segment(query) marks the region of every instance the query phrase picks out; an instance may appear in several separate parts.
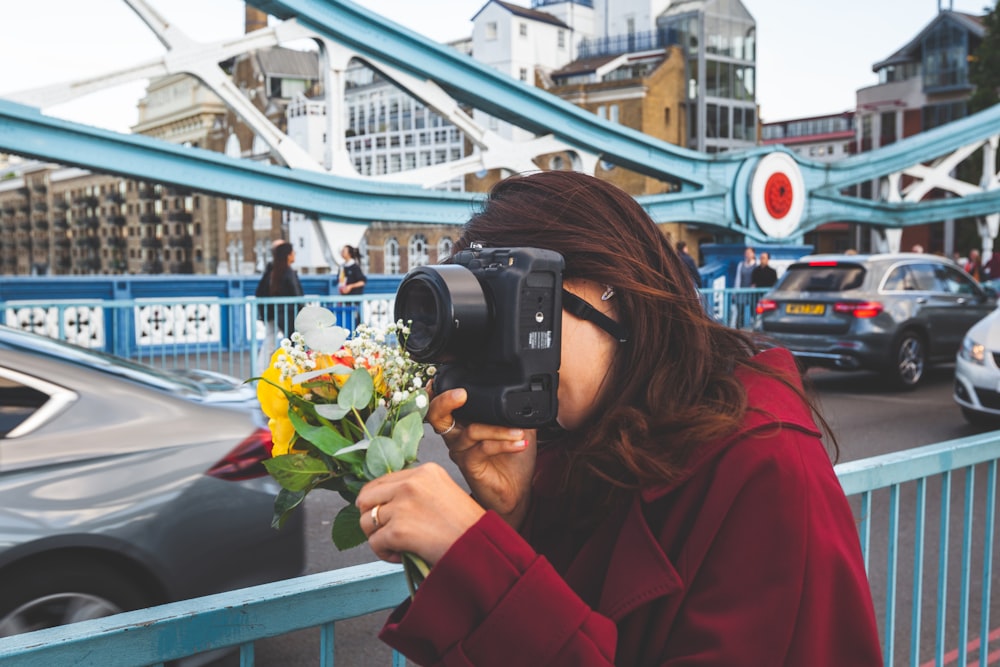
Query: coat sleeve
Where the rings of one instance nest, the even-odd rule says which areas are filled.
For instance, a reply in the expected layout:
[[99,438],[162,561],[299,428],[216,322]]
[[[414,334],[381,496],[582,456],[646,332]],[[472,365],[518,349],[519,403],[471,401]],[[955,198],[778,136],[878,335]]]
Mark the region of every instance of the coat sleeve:
[[665,643],[667,652],[662,663],[670,667],[720,665],[732,667],[768,665],[823,667],[872,667],[882,664],[877,628],[854,519],[823,446],[817,437],[783,428],[778,436],[751,438],[740,454],[725,457],[718,467],[708,497],[712,497],[711,508],[697,517],[704,529],[694,528],[678,565],[689,587]]
[[492,510],[470,529],[444,554],[412,599],[395,610],[379,637],[419,664],[452,667],[562,666],[571,667],[613,665],[617,633],[613,621],[594,612],[579,598],[544,558],[540,556]]

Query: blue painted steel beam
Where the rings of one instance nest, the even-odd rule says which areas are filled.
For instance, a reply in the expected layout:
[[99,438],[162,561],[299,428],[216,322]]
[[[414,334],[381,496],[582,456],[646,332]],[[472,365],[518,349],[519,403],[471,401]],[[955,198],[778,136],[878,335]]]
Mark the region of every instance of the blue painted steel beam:
[[213,151],[176,145],[140,135],[126,135],[46,116],[34,108],[0,99],[0,150],[22,155],[158,183],[188,187],[196,191],[294,210],[334,220],[367,224],[374,221],[429,223],[461,223],[467,220],[479,195],[426,190],[413,186],[343,178],[317,172],[298,170],[229,157]]

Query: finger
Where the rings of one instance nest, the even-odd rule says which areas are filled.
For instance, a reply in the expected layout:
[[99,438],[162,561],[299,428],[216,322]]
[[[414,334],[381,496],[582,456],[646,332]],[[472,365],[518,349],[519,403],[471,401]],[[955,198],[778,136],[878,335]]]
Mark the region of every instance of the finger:
[[452,427],[456,422],[453,412],[464,405],[467,399],[466,389],[458,388],[443,393],[433,399],[428,407],[427,421],[437,433],[442,433]]
[[451,452],[461,452],[471,448],[483,441],[505,441],[512,443],[525,440],[526,435],[524,429],[474,423],[464,426],[460,437],[446,440],[446,444]]
[[487,440],[478,442],[475,446],[460,450],[456,449],[449,451],[450,458],[456,463],[460,464],[465,461],[469,461],[478,458],[485,459],[497,456],[522,452],[526,450],[528,445],[527,441],[523,439],[514,441],[508,440]]

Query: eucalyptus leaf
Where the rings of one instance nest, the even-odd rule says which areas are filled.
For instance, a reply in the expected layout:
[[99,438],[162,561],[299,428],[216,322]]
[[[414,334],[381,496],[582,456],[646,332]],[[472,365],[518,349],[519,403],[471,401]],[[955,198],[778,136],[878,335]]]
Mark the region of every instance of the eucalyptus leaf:
[[370,440],[364,439],[340,450],[337,454],[340,455],[367,450],[370,444]]
[[304,490],[300,491],[292,491],[282,488],[275,497],[274,506],[274,514],[271,525],[274,528],[281,529],[291,512],[304,501],[308,491]]
[[407,415],[398,421],[393,429],[392,438],[400,446],[404,462],[404,465],[416,460],[420,441],[423,437],[424,431],[422,419],[419,413],[414,412]]
[[360,526],[361,513],[354,504],[348,504],[341,509],[334,521],[331,533],[333,543],[341,551],[355,547],[366,542],[367,538]]
[[373,479],[394,471],[402,470],[405,463],[402,448],[397,442],[390,438],[382,436],[372,438],[368,448],[365,460],[365,466],[369,479]]
[[353,371],[338,395],[338,402],[341,407],[356,409],[361,409],[367,407],[372,398],[374,391],[374,383],[372,377],[366,368],[358,368]]
[[322,461],[303,453],[293,453],[279,456],[264,460],[263,464],[269,473],[279,484],[283,488],[293,492],[303,491],[313,486],[325,477],[330,475],[330,471]]
[[351,407],[343,407],[339,404],[327,403],[329,404],[315,404],[314,407],[316,414],[331,421],[338,421],[351,412]]
[[330,426],[317,426],[307,423],[294,409],[290,408],[288,416],[297,434],[314,445],[318,449],[327,455],[334,456],[342,449],[351,445],[351,441]]
[[380,405],[370,414],[365,424],[366,431],[372,435],[388,435],[388,433],[382,433],[381,431],[388,415],[388,411],[385,406]]

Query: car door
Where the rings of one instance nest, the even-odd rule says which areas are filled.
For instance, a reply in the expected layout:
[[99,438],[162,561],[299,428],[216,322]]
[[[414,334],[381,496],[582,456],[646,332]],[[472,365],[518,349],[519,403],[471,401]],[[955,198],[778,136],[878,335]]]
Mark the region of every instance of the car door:
[[932,353],[936,356],[951,356],[956,353],[966,332],[971,326],[984,317],[995,308],[995,304],[971,277],[954,267],[942,263],[930,266],[934,276],[934,284],[933,291],[929,296],[932,306],[934,320],[932,324],[935,334],[931,346]]

